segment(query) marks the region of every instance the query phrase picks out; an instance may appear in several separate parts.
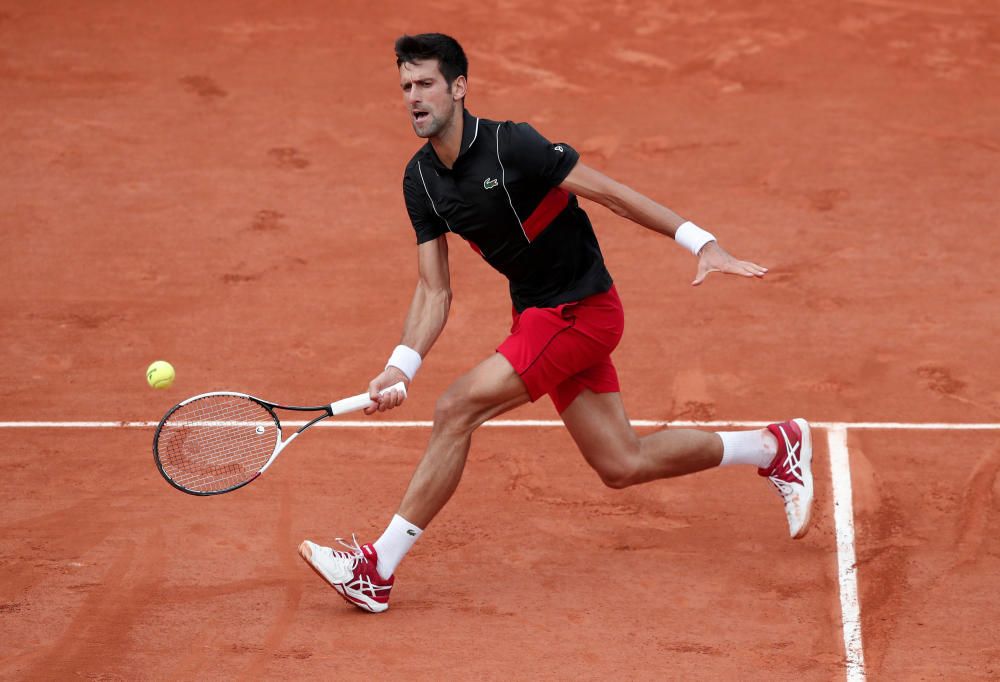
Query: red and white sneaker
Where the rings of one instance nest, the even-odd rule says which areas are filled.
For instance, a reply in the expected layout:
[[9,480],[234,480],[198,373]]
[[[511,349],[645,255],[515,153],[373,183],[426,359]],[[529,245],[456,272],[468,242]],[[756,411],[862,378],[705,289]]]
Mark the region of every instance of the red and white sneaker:
[[371,544],[359,545],[354,537],[351,545],[337,538],[338,542],[350,551],[340,551],[316,544],[308,540],[302,542],[298,550],[303,559],[325,580],[352,605],[370,612],[377,613],[385,611],[388,607],[389,594],[394,582],[395,575],[386,580],[377,573],[377,553]]
[[767,477],[777,489],[783,500],[790,533],[793,539],[803,538],[808,531],[813,501],[813,479],[811,469],[812,447],[810,426],[806,420],[800,418],[767,426],[768,430],[778,439],[778,452],[768,468],[758,468],[759,475]]

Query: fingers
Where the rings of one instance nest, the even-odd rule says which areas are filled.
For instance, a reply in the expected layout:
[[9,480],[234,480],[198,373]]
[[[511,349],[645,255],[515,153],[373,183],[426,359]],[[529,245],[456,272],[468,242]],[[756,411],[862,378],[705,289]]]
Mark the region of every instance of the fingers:
[[364,414],[371,415],[377,412],[384,412],[399,406],[404,402],[405,398],[401,392],[396,389],[382,393],[378,393],[373,397],[370,396],[374,404],[364,409]]
[[745,277],[752,278],[752,277],[761,278],[765,276],[769,269],[748,261],[733,261],[726,264],[722,267],[699,267],[697,275],[692,283],[692,286],[698,286],[703,283],[709,273],[716,272],[722,272],[726,274],[734,274]]
[[768,272],[768,268],[756,264],[748,261],[739,261],[738,264],[741,269],[740,274],[744,274],[746,276],[750,276],[763,277]]
[[393,385],[401,381],[408,384],[407,378],[401,371],[394,367],[389,367],[369,384],[369,397],[373,404],[364,409],[364,414],[371,415],[377,412],[385,412],[401,405],[406,400],[406,393],[397,389],[385,390],[389,386]]
[[397,389],[393,389],[379,394],[378,399],[377,411],[384,412],[395,408],[402,404],[405,400],[405,395]]
[[768,269],[749,261],[733,261],[721,267],[721,271],[727,274],[734,274],[747,277],[763,277],[768,271]]

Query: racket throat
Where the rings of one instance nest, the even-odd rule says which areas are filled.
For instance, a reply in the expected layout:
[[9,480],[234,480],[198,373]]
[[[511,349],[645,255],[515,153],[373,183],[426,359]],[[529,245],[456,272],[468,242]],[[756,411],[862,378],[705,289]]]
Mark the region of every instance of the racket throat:
[[272,455],[260,470],[258,476],[266,471],[276,459],[281,452],[293,441],[300,435],[301,431],[294,433],[285,441],[280,441],[280,431],[279,434],[279,440]]

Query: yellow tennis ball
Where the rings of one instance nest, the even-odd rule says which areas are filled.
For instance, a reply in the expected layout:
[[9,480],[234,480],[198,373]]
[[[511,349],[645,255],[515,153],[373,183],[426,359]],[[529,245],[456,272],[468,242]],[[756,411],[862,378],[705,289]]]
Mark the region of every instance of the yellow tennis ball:
[[152,363],[148,368],[146,374],[148,384],[155,389],[165,389],[171,386],[175,378],[175,371],[172,365],[167,361],[159,360]]

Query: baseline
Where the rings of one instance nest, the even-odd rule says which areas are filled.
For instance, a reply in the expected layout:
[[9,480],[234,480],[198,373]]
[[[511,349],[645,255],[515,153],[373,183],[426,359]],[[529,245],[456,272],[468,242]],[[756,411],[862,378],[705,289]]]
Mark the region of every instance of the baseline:
[[[830,422],[809,420],[810,425],[814,428],[828,430],[848,430],[852,429],[885,430],[1000,430],[1000,423],[921,422]],[[0,421],[0,428],[16,429],[21,428],[155,428],[160,421]],[[667,421],[634,419],[629,421],[633,427],[713,428],[727,427],[762,428],[772,423],[767,421]],[[431,428],[434,423],[429,420],[401,421],[351,420],[336,420],[317,423],[314,428]],[[563,427],[561,420],[492,420],[485,423],[483,427],[502,428],[528,427],[533,428]],[[303,426],[308,422],[301,420],[281,421],[283,426]]]

